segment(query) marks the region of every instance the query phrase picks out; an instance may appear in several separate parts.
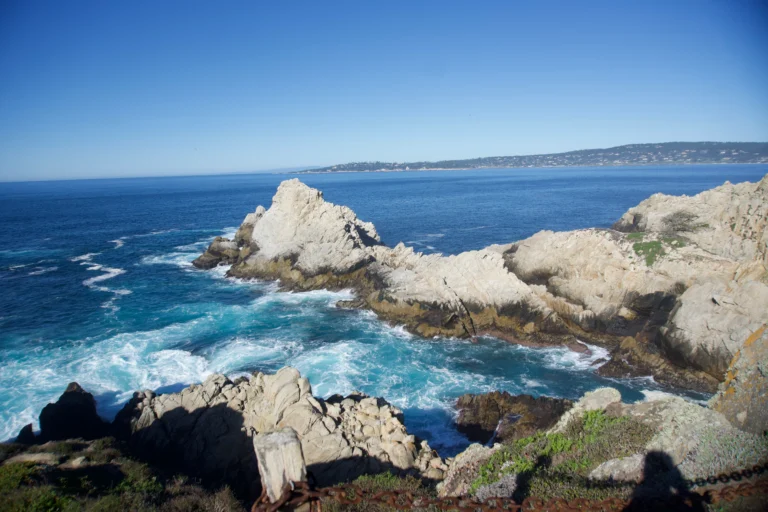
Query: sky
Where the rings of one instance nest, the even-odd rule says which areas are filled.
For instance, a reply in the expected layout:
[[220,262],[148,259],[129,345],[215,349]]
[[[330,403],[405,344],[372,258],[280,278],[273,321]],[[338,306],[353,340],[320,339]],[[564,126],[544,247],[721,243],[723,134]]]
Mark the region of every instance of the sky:
[[377,160],[398,162],[554,152],[648,142],[683,141],[768,141],[768,2],[763,0],[507,1],[265,2],[240,1],[0,1],[0,181],[131,176],[210,174]]

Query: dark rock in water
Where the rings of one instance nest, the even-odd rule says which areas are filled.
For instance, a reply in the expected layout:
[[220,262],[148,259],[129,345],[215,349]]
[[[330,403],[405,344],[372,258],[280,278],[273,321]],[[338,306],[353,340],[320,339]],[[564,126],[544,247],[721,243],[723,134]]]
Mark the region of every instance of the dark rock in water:
[[223,237],[216,237],[205,252],[191,263],[196,267],[202,269],[210,269],[222,264],[232,264],[236,262],[240,254],[239,248],[236,243]]
[[459,414],[456,428],[474,442],[487,443],[493,438],[495,442],[506,442],[529,436],[541,430],[554,426],[557,421],[572,405],[571,400],[547,397],[534,398],[530,395],[512,395],[507,392],[498,391],[479,395],[465,394],[456,401]]
[[65,391],[56,403],[46,405],[42,411],[39,418],[41,432],[40,441],[61,440],[75,438],[80,438],[90,440],[99,438],[108,435],[109,427],[97,414],[94,396],[87,392],[77,382],[72,382],[67,387]]
[[32,424],[28,424],[22,428],[17,436],[16,443],[28,445],[35,444],[36,440],[36,437],[33,431]]

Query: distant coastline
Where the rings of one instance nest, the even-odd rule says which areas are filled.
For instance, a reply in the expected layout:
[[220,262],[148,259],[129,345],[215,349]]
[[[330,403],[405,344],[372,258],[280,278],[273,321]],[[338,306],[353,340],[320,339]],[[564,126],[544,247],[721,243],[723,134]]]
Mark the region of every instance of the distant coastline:
[[768,143],[762,142],[667,142],[669,143],[636,144],[626,145],[609,148],[581,150],[561,153],[475,158],[476,159],[411,162],[354,162],[319,168],[309,168],[291,174],[319,174],[349,172],[394,172],[521,168],[607,167],[663,165],[746,164],[768,164]]

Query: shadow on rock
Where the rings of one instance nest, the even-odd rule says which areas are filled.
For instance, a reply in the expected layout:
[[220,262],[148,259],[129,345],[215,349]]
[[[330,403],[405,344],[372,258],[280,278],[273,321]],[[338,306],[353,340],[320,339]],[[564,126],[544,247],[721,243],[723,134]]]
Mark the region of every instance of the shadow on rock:
[[131,420],[122,413],[114,420],[117,435],[127,440],[133,454],[145,461],[172,472],[180,472],[200,480],[203,485],[213,490],[227,484],[241,500],[252,501],[260,495],[261,487],[257,461],[251,439],[244,430],[242,414],[229,408],[224,403],[210,407],[200,408],[190,412],[181,407],[169,411],[160,418],[128,435],[130,427],[126,430],[126,422]]
[[658,451],[654,451],[647,454],[644,461],[643,480],[635,489],[630,504],[625,508],[625,512],[636,512],[648,510],[655,508],[661,510],[702,512],[706,510],[704,497],[692,491],[668,454]]

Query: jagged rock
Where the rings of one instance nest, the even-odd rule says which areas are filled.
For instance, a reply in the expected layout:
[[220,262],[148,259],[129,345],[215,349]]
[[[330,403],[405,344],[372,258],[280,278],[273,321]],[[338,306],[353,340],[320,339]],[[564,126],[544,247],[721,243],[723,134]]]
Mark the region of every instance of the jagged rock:
[[[362,474],[384,471],[426,473],[431,469],[441,469],[442,462],[424,441],[418,445],[414,436],[408,434],[403,424],[401,411],[380,399],[358,394],[324,400],[313,397],[309,383],[296,369],[285,367],[272,376],[259,373],[234,383],[222,375],[211,375],[203,384],[190,386],[179,393],[159,395],[149,392],[137,393],[115,419],[116,427],[137,451],[157,460],[177,460],[182,468],[210,481],[235,483],[240,494],[254,495],[259,490],[252,485],[259,479],[250,437],[255,434],[273,432],[289,427],[295,430],[300,440],[307,468],[321,486],[349,480]],[[436,457],[440,464],[432,463]]]
[[17,437],[16,442],[22,444],[30,445],[36,443],[36,437],[34,433],[32,424],[26,424],[20,431]]
[[312,276],[328,272],[339,274],[351,272],[370,261],[366,248],[381,243],[373,224],[360,221],[351,209],[325,202],[320,191],[309,187],[294,179],[283,182],[279,187],[270,208],[252,219],[251,241],[259,250],[250,255],[245,262],[248,266],[266,269],[273,262],[282,258],[295,258],[293,265],[305,275]]
[[553,426],[558,420],[572,405],[571,400],[547,397],[534,398],[530,395],[511,395],[507,392],[492,392],[479,395],[465,394],[458,399],[456,406],[459,412],[456,422],[458,430],[466,435],[470,441],[486,443],[492,439],[500,443],[510,441],[531,435],[540,430],[545,430]]
[[39,416],[40,436],[40,441],[60,440],[78,438],[90,440],[105,436],[108,432],[108,424],[97,415],[95,401],[92,395],[84,390],[77,382],[71,382],[56,403],[46,405]]
[[768,428],[768,325],[765,325],[750,334],[739,351],[735,355],[726,374],[726,379],[720,386],[718,392],[710,401],[710,407],[721,413],[735,426],[745,431],[764,436]]

